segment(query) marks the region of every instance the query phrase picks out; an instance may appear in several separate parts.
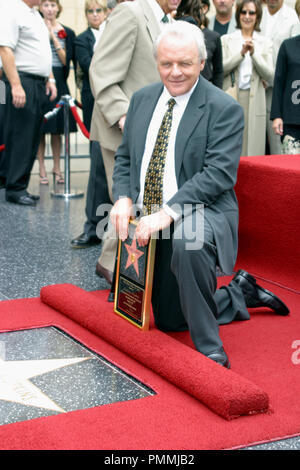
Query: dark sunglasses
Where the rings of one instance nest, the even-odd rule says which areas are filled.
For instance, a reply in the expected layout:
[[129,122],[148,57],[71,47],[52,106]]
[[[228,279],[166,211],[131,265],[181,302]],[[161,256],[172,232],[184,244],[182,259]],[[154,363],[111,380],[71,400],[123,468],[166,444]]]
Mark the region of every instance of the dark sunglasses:
[[98,14],[104,11],[103,10],[102,8],[98,8],[96,9],[89,9],[88,8],[87,13],[92,14],[95,12]]
[[251,11],[241,10],[240,14],[245,15],[247,15],[247,13],[251,16],[252,16],[256,15],[256,11]]

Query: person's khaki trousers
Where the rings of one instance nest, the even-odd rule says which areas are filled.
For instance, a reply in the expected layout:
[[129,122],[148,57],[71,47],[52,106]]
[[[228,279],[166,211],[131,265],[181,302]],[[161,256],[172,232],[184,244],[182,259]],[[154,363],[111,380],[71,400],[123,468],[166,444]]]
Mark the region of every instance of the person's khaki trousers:
[[[102,247],[101,254],[98,260],[98,263],[105,268],[113,272],[114,271],[115,261],[116,254],[118,241],[116,237],[115,230],[110,223],[106,232],[103,238],[102,243]],[[105,169],[107,180],[109,195],[112,201],[112,179],[114,167],[114,158],[115,152],[111,150],[105,148],[101,146],[101,149],[103,157],[103,161]]]

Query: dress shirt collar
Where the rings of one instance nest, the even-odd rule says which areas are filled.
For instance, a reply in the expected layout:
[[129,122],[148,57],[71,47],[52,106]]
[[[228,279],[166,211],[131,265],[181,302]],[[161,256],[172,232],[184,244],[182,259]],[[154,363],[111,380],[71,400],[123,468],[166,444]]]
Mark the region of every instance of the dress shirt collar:
[[[162,20],[165,15],[165,14],[158,2],[155,0],[147,0],[152,10],[155,17],[160,25],[169,24],[167,23],[162,22]],[[170,23],[172,20],[170,14],[167,15]]]
[[196,82],[193,86],[188,92],[182,95],[176,96],[177,97],[172,97],[166,87],[164,87],[163,91],[161,96],[163,103],[167,104],[170,98],[174,98],[176,102],[176,105],[181,106],[185,106],[188,102],[193,92],[197,85],[199,79],[198,78]]

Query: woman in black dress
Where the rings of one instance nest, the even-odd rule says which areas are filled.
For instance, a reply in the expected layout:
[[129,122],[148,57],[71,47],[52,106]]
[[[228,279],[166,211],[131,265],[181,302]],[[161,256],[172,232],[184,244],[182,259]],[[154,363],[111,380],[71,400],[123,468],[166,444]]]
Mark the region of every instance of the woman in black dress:
[[175,19],[187,21],[200,27],[204,35],[207,52],[207,59],[205,65],[205,67],[201,73],[202,76],[211,82],[216,86],[222,89],[223,85],[223,72],[222,49],[220,35],[214,31],[209,30],[206,26],[205,16],[203,13],[202,5],[200,0],[182,0],[177,9]]
[[[70,63],[72,60],[76,71],[75,50],[75,35],[74,31],[58,22],[57,19],[62,10],[59,0],[42,0],[40,7],[40,12],[44,18],[49,34],[52,52],[52,69],[56,81],[57,91],[57,100],[53,102],[49,101],[47,111],[52,110],[63,95],[70,94],[67,82],[70,69]],[[45,167],[44,157],[45,151],[45,134],[51,134],[51,144],[53,156],[53,174],[55,183],[64,184],[64,179],[61,173],[60,168],[61,136],[64,132],[64,114],[62,109],[58,114],[44,125],[43,134],[38,152],[38,156],[40,171],[40,184],[49,184]],[[77,127],[74,119],[70,112],[70,132],[77,132]]]

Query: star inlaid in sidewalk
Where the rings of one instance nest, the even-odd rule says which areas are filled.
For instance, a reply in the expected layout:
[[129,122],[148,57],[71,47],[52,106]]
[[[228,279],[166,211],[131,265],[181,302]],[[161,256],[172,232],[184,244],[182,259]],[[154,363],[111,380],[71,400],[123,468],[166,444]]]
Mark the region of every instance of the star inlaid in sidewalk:
[[90,359],[89,357],[77,358],[55,359],[42,360],[6,361],[0,359],[0,400],[18,403],[24,405],[42,408],[63,413],[66,412],[61,408],[29,380],[29,379],[43,374],[55,370]]
[[129,246],[126,242],[125,245],[126,249],[128,253],[128,257],[126,267],[125,265],[125,270],[129,268],[132,264],[133,265],[137,275],[139,278],[139,270],[138,261],[140,257],[144,255],[144,251],[139,250],[138,251],[136,238],[133,238],[132,244],[130,245]]

